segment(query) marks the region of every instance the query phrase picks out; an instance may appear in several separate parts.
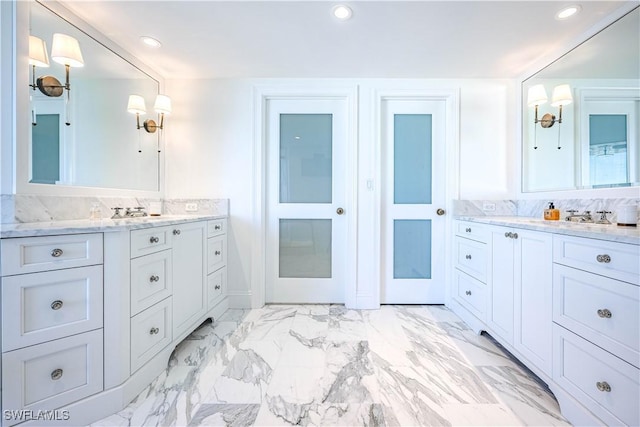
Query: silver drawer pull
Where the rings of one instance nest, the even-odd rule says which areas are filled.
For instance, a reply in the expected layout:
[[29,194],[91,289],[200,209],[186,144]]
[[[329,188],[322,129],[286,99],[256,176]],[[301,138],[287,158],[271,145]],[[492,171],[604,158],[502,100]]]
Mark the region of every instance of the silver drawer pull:
[[473,257],[469,254],[468,254],[464,256],[466,257],[465,258],[469,260],[473,259],[471,258]]
[[511,238],[513,237],[513,233],[511,232],[505,232],[504,235],[506,238]]
[[518,233],[513,233],[513,235],[511,237],[515,239],[519,238],[518,237]]
[[602,392],[611,392],[611,387],[608,383],[603,381],[604,382],[597,382],[596,385],[597,389]]
[[218,290],[222,287],[219,285],[215,285],[214,289],[217,290]]
[[221,251],[215,251],[215,253],[214,254],[218,256],[221,255]]
[[465,294],[469,296],[473,293],[469,290],[468,290],[464,292],[466,293]]
[[181,230],[177,229],[174,229],[173,232],[174,235],[179,235],[181,234]]
[[51,379],[55,381],[60,379],[63,375],[63,370],[59,368],[54,370],[51,373]]
[[612,316],[612,314],[610,310],[606,309],[599,309],[598,308],[597,313],[600,318],[611,318]]
[[153,236],[149,239],[150,243],[157,243],[159,242],[159,238],[155,236]]
[[58,310],[62,308],[63,304],[64,303],[60,300],[56,300],[52,302],[50,306],[52,310]]
[[221,230],[221,225],[217,224],[219,225],[215,225],[214,228],[216,230]]
[[149,279],[150,282],[158,282],[160,280],[159,276],[155,275],[152,275]]
[[471,228],[465,228],[465,232],[470,233],[471,232]]
[[149,335],[154,335],[159,333],[159,328],[155,327],[154,327],[152,328],[151,328],[149,332],[151,334]]
[[59,248],[56,248],[51,251],[51,256],[56,258],[59,257],[63,254],[63,250]]
[[601,263],[609,263],[611,262],[611,258],[608,254],[605,254],[601,255],[597,255],[596,260]]

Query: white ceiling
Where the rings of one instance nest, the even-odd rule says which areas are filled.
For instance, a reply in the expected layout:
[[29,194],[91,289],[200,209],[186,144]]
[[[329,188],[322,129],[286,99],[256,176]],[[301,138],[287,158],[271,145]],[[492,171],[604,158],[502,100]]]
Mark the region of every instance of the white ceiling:
[[[345,1],[353,10],[353,19],[339,23],[329,12],[337,2],[318,0],[296,1],[83,1],[66,0],[61,3],[101,32],[167,78],[322,77],[467,78],[511,78],[520,76],[542,60],[565,49],[581,35],[623,6],[628,7],[629,1],[579,1],[582,11],[572,19],[561,21],[554,18],[556,12],[574,1]],[[138,40],[141,35],[152,35],[164,44],[159,50],[146,47]]]

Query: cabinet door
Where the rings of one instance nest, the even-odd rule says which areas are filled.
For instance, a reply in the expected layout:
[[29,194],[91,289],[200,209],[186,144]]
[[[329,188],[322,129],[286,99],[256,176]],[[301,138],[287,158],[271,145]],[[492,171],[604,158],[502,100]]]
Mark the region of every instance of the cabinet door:
[[195,324],[205,313],[207,304],[205,282],[205,271],[206,267],[204,258],[206,238],[206,222],[196,222],[177,225],[172,228],[172,236],[173,248],[172,252],[173,264],[173,339],[181,339],[182,334]]
[[509,344],[513,344],[514,304],[514,243],[513,232],[511,229],[502,227],[491,227],[491,246],[492,250],[491,263],[490,298],[489,309],[487,320],[488,325],[492,331]]
[[551,376],[552,354],[552,277],[552,235],[548,233],[535,232],[523,230],[514,230],[518,236],[515,240],[516,261],[515,266],[515,318],[514,347],[522,354],[545,373]]

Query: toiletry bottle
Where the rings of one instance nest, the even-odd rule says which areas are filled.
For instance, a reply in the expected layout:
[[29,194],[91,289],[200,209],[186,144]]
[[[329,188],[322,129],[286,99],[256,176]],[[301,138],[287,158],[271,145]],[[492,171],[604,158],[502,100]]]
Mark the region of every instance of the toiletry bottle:
[[90,210],[90,220],[101,220],[102,218],[102,214],[100,205],[98,202],[94,202]]
[[549,202],[549,208],[544,210],[544,219],[547,220],[559,220],[560,218],[560,210],[556,209],[553,202]]

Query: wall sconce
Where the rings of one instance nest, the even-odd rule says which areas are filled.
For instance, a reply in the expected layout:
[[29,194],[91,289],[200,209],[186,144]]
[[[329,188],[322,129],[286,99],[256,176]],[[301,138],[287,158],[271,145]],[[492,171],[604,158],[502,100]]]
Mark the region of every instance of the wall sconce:
[[538,107],[548,101],[545,87],[541,84],[529,87],[528,94],[528,107],[535,106],[535,111],[534,124],[540,123],[542,128],[551,128],[555,123],[562,124],[562,107],[573,102],[570,85],[566,84],[556,86],[553,91],[551,106],[559,108],[558,118],[554,115],[550,113],[545,113],[539,120],[538,115]]
[[[169,115],[172,111],[171,100],[168,96],[159,94],[156,98],[154,106],[154,110],[160,115],[160,123],[159,125],[152,119],[145,120],[142,126],[148,133],[155,133],[157,129],[164,130],[164,116]],[[137,129],[141,128],[139,120],[140,115],[146,114],[146,107],[144,98],[139,95],[130,95],[129,97],[127,111],[136,115],[136,123]]]
[[[70,67],[80,67],[84,66],[84,62],[78,41],[73,37],[56,32],[53,36],[53,41],[51,54],[51,58],[56,62],[65,66],[65,83],[63,86],[57,78],[50,76],[46,76],[38,77],[35,84],[38,89],[45,95],[51,97],[58,97],[62,95],[65,89],[70,92]],[[30,63],[32,63],[33,58],[37,58],[36,52],[40,53],[40,48],[35,40],[34,42],[34,56],[32,57],[31,52],[32,40],[30,37]],[[45,55],[46,57],[46,44],[41,40]],[[48,59],[46,62],[48,67]],[[32,38],[40,40],[35,37]]]
[[[35,91],[37,87],[36,80],[36,67],[49,67],[50,65],[45,41],[35,36],[29,36],[29,63],[32,67],[32,82],[29,86]],[[33,126],[37,125],[35,107],[32,106],[31,114],[32,116],[32,124]]]

